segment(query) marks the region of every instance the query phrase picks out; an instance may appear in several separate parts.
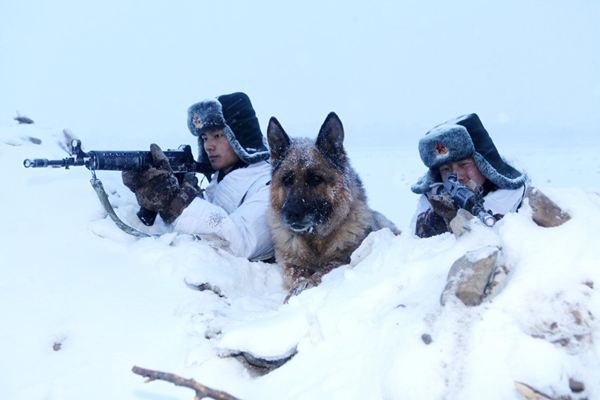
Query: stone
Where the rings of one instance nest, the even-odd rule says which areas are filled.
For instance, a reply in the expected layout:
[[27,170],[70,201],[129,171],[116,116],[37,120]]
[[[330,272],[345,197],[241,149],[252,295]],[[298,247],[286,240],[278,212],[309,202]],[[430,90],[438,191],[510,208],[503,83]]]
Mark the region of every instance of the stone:
[[430,334],[425,333],[421,335],[421,337],[422,341],[427,345],[431,344],[433,342],[432,338]]
[[528,199],[528,203],[532,210],[532,218],[536,224],[542,227],[556,227],[561,225],[571,219],[570,215],[564,211],[554,202],[551,199],[538,189],[533,187],[528,187],[524,196],[525,199]]
[[477,250],[469,252],[454,262],[449,272],[447,280],[447,284],[441,296],[440,301],[444,306],[450,296],[455,296],[465,305],[470,307],[480,305],[486,296],[486,291],[489,285],[493,280],[497,267],[496,262],[500,253],[500,248],[493,246],[486,246]]
[[572,392],[575,393],[580,393],[584,391],[585,390],[585,386],[583,382],[578,381],[572,378],[569,378],[569,386]]

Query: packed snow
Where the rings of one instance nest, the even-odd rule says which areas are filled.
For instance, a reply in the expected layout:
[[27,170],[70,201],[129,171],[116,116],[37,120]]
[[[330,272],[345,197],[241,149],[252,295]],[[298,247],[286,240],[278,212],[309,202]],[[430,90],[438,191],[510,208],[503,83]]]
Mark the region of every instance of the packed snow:
[[[238,1],[229,3],[183,0],[161,3],[110,0],[99,2],[11,0],[0,3],[1,95],[0,100],[0,208],[3,212],[0,294],[0,398],[15,400],[193,399],[193,391],[160,380],[149,383],[131,371],[134,366],[172,373],[243,399],[312,399],[521,400],[517,385],[522,382],[554,399],[600,399],[600,268],[595,250],[600,238],[600,52],[600,6],[591,1],[508,1],[492,5],[474,1],[442,2],[304,2],[300,5]],[[107,215],[89,182],[93,175],[85,167],[26,169],[24,159],[67,157],[65,130],[82,141],[84,150],[147,150],[153,141],[165,149],[196,143],[185,127],[185,108],[202,99],[244,90],[252,100],[264,132],[269,117],[276,116],[291,137],[315,137],[328,112],[335,111],[345,125],[347,154],[365,186],[371,207],[385,214],[404,232],[398,237],[385,230],[371,234],[353,255],[352,262],[328,273],[321,284],[283,303],[286,294],[279,265],[236,258],[223,249],[223,243],[177,234],[159,220],[150,229],[137,220],[135,196],[122,184],[119,172],[97,171],[113,207],[123,222],[152,236],[142,238],[123,233]],[[572,216],[570,221],[556,228],[537,227],[527,204],[489,229],[456,239],[451,233],[419,240],[408,229],[418,198],[409,188],[426,171],[417,152],[418,138],[435,125],[469,112],[478,113],[503,155],[531,177],[532,183]],[[467,307],[458,301],[439,302],[452,264],[467,252],[498,244],[509,272],[504,290],[477,307]],[[242,351],[270,361],[293,356],[288,362],[267,374],[259,375],[234,356]],[[18,112],[36,122],[28,125],[13,121]]]
[[[514,381],[523,382],[553,396],[600,397],[599,356],[600,271],[594,249],[600,236],[600,187],[588,177],[598,177],[598,147],[576,149],[556,156],[542,148],[523,149],[522,166],[539,172],[535,184],[573,217],[559,228],[542,228],[533,223],[529,206],[503,219],[486,235],[469,235],[456,239],[451,233],[423,240],[410,235],[408,224],[417,199],[407,187],[418,178],[418,156],[408,148],[373,150],[383,164],[394,164],[392,171],[414,171],[397,180],[365,174],[371,198],[378,199],[381,211],[403,209],[397,222],[405,232],[396,238],[388,229],[371,234],[354,254],[352,263],[328,273],[321,284],[282,304],[286,294],[278,265],[238,259],[221,249],[222,245],[171,232],[160,220],[150,229],[137,221],[135,196],[122,185],[118,172],[97,171],[119,216],[131,226],[157,236],[138,238],[122,232],[106,214],[89,183],[92,174],[85,167],[30,169],[22,167],[24,158],[65,158],[63,129],[44,128],[7,122],[0,130],[1,185],[4,189],[3,279],[0,292],[3,321],[0,337],[3,344],[1,397],[15,399],[141,398],[146,399],[191,398],[192,392],[164,382],[147,385],[129,370],[134,366],[174,373],[244,399],[354,398],[463,399],[520,399]],[[439,304],[451,264],[464,254],[490,244],[500,244],[510,271],[506,287],[493,299],[470,309],[458,302]],[[266,375],[258,376],[231,355],[243,351],[268,360],[296,354],[289,362]],[[370,171],[371,153],[365,149],[347,149],[357,172]],[[568,170],[551,170],[533,162],[541,152],[549,165],[568,164]],[[569,390],[569,379],[585,384],[585,391],[576,395]],[[196,291],[189,287],[203,284],[211,290]]]

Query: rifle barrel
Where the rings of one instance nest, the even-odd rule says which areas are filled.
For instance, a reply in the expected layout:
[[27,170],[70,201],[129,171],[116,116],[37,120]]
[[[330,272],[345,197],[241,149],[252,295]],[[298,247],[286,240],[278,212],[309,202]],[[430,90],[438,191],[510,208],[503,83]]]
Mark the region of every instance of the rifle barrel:
[[[62,167],[68,169],[72,166],[84,166],[93,171],[97,170],[114,171],[136,171],[145,170],[153,167],[153,159],[150,151],[124,151],[116,150],[83,152],[79,141],[75,140],[73,146],[71,157],[66,158],[59,160],[37,159],[25,159],[23,163],[24,167],[29,168]],[[194,159],[189,145],[183,145],[177,150],[168,150],[163,152],[167,159],[174,173],[199,172],[199,165]]]
[[57,167],[64,167],[69,165],[68,159],[55,160],[41,159],[25,159],[23,163],[25,168],[34,168]]

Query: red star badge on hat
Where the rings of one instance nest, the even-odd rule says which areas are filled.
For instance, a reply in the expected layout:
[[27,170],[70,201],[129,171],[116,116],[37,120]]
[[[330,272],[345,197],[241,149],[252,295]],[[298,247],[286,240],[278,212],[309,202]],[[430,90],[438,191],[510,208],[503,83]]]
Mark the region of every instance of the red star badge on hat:
[[203,124],[200,120],[199,116],[196,114],[194,114],[193,119],[195,128],[198,129],[202,128]]
[[438,142],[435,147],[435,151],[437,156],[439,156],[444,155],[448,153],[448,149],[445,146]]

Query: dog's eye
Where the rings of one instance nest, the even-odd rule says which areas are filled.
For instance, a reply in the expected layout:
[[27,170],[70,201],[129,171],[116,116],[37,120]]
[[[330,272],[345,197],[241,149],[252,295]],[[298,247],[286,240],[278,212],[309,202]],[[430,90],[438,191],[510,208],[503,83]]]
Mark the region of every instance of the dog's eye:
[[309,186],[313,187],[323,183],[324,179],[319,175],[310,174],[308,177],[307,182]]
[[282,184],[287,187],[292,186],[294,182],[294,179],[293,174],[287,174],[289,175],[285,175],[281,180]]

